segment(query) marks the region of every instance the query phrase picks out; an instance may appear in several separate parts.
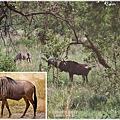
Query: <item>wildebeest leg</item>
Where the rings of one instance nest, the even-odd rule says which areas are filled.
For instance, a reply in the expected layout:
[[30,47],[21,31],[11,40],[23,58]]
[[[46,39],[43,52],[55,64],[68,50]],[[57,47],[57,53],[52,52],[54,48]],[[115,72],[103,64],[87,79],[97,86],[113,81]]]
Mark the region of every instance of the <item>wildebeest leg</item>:
[[29,100],[33,106],[34,112],[34,117],[33,118],[37,117],[36,116],[35,105],[33,100],[31,96],[31,100],[30,98]]
[[21,60],[20,58],[20,62],[21,64]]
[[82,76],[83,80],[83,86],[85,82],[85,76]]
[[29,57],[29,61],[31,64],[31,59]]
[[27,52],[27,61],[30,62],[31,62],[31,58],[30,60],[31,56],[30,58],[30,54],[31,53]]
[[29,58],[29,62],[31,63],[31,58]]
[[27,58],[27,62],[30,62],[31,64],[31,59],[29,58]]
[[88,78],[86,74],[86,82],[88,85]]
[[10,116],[12,115],[10,110],[9,107],[7,100],[5,100],[6,108],[7,108],[9,113],[9,117],[8,118],[12,117]]
[[23,118],[24,117],[30,105],[30,104],[27,98],[25,96],[24,99],[26,103],[26,107],[24,112],[22,116],[20,117]]
[[69,73],[69,76],[72,83],[73,81],[73,74]]
[[3,113],[5,101],[5,98],[2,99],[2,100],[1,113],[1,119],[3,117]]
[[57,70],[57,86],[59,82],[58,77],[58,67]]
[[53,74],[53,85],[55,83],[55,79],[54,72],[54,66],[52,64]]

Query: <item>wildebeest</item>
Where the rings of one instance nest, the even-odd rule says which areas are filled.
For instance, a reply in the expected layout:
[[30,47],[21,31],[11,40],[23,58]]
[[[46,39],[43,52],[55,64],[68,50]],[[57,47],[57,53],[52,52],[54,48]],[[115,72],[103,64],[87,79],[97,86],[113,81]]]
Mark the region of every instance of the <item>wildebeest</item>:
[[[36,115],[37,103],[36,88],[31,82],[27,81],[19,80],[13,80],[13,79],[9,77],[3,76],[4,77],[0,77],[0,100],[2,101],[1,112],[1,117],[3,117],[3,113],[4,105],[6,105],[6,109],[7,107],[9,113],[9,117],[11,117],[11,115],[12,115],[10,110],[9,107],[7,100],[8,99],[16,100],[20,100],[20,99],[24,98],[26,105],[25,111],[24,112],[22,116],[21,117],[21,118],[24,117],[30,105],[30,102],[33,106],[34,112],[34,117],[33,117],[34,119]],[[32,96],[34,92],[34,101],[32,97]]]
[[21,63],[21,60],[28,60],[26,61],[31,62],[31,56],[30,52],[22,52],[18,53],[18,54],[15,58],[14,60],[15,64],[19,59]]
[[88,74],[91,69],[92,68],[85,64],[80,64],[74,61],[63,61],[65,60],[61,61],[60,62],[60,63],[57,62],[55,58],[52,58],[48,60],[49,64],[48,65],[52,64],[53,65],[57,68],[59,68],[61,72],[64,71],[64,72],[68,72],[69,74],[70,80],[73,81],[73,76],[74,74],[78,75],[82,75],[83,79],[83,85],[85,81],[87,84],[88,82],[88,77],[87,79]]
[[88,79],[87,76],[89,72],[91,69],[92,68],[85,64],[80,64],[74,61],[61,61],[59,65],[60,72],[61,71],[69,72],[69,75],[72,82],[73,80],[73,76],[74,74],[78,75],[82,75],[83,79],[83,84],[86,80],[86,83],[88,83]]

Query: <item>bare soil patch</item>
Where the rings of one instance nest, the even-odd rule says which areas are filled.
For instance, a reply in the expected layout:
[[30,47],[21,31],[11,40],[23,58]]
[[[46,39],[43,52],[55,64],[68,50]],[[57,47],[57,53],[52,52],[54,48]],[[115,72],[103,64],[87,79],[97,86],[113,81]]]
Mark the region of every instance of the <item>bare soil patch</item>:
[[[22,114],[23,113],[14,113],[16,114],[12,114],[11,118],[8,118],[8,116],[3,116],[3,119],[7,119],[5,118],[10,119],[32,119],[33,118],[33,114],[29,113],[25,113],[27,114],[22,118],[20,118]],[[43,112],[39,113],[38,112],[35,119],[45,119],[46,117],[45,113]]]

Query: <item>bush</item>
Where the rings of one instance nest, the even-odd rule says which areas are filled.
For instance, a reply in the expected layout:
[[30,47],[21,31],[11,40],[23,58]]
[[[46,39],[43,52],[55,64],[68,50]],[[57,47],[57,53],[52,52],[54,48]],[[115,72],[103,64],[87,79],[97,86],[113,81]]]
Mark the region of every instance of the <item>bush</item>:
[[4,56],[0,58],[0,72],[10,72],[17,71],[16,65],[15,64],[13,60],[14,59],[12,59],[9,57],[4,57]]
[[92,95],[92,91],[91,91],[86,87],[84,87],[76,86],[74,89],[71,102],[71,106],[70,109],[73,110],[83,110],[81,111],[88,109],[89,108],[88,101],[90,97],[91,93]]
[[103,110],[107,101],[107,99],[103,96],[95,94],[95,95],[92,96],[89,100],[89,105],[92,110]]

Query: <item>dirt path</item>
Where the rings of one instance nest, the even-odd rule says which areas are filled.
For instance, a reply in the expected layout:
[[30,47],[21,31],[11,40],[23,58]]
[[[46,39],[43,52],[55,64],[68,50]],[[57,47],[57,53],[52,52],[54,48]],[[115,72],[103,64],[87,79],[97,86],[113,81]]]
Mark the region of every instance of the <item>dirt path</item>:
[[[20,118],[22,114],[20,113],[15,113],[17,114],[12,114],[11,118],[7,118],[7,116],[3,116],[3,120],[4,118],[7,119],[5,118],[10,119],[32,119],[33,118],[33,114],[29,113],[25,113],[27,114],[23,117],[25,118]],[[36,118],[37,119],[45,119],[45,113],[41,112],[43,113],[37,113]]]

